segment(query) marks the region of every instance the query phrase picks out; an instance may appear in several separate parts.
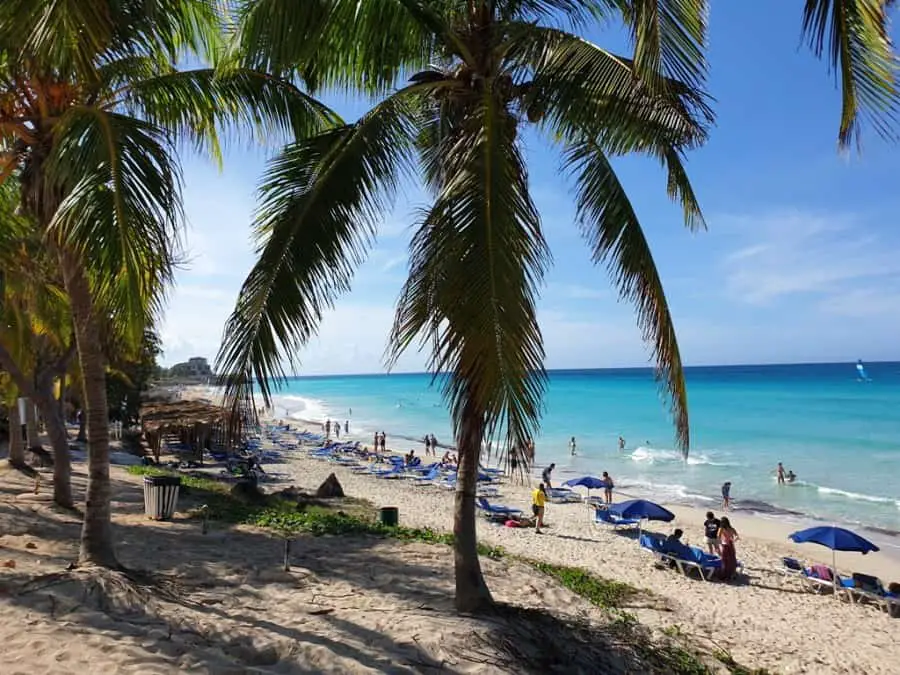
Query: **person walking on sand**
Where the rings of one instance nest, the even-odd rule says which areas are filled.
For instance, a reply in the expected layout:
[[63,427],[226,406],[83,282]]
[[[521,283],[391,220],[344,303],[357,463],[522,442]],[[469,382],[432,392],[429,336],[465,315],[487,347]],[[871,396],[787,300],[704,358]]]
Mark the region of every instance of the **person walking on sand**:
[[704,531],[707,547],[710,554],[720,555],[719,528],[720,530],[721,521],[715,517],[714,513],[710,511],[706,513],[706,519],[704,522]]
[[436,448],[438,447],[438,443],[436,438],[434,434],[430,434],[430,443],[432,448],[435,455],[436,457]]
[[426,434],[423,439],[424,444],[425,448],[425,453],[427,457],[430,454],[431,450],[431,443],[429,435]]
[[604,492],[605,502],[607,505],[612,504],[612,498],[614,486],[614,482],[612,478],[608,473],[609,472],[604,471],[602,475],[602,480],[604,484]]
[[344,429],[345,435],[348,434],[349,434],[349,420],[346,420],[344,425]]
[[552,489],[551,476],[552,472],[555,467],[555,463],[552,463],[542,471],[542,481],[543,479],[542,488],[546,484],[546,489]]
[[384,453],[386,449],[386,434],[383,430],[381,433],[381,441],[380,439],[382,453]]
[[722,486],[721,490],[722,496],[722,506],[723,510],[729,510],[731,502],[730,492],[732,484],[730,481],[726,481]]
[[785,484],[785,471],[782,462],[778,462],[776,468],[777,484],[781,485]]
[[724,580],[729,580],[733,578],[736,572],[737,564],[735,543],[739,538],[738,532],[732,527],[728,517],[722,517],[720,523],[718,534],[720,545],[722,564],[720,572],[720,578]]
[[571,456],[575,456],[576,454],[576,440],[574,436],[570,439],[569,445]]
[[374,434],[374,438],[373,443],[375,452],[377,453],[379,449],[379,445],[380,437],[379,432],[376,431]]
[[545,511],[546,497],[545,485],[542,483],[532,492],[532,509],[535,520],[535,532],[539,534],[542,533],[541,529],[544,525],[543,519]]

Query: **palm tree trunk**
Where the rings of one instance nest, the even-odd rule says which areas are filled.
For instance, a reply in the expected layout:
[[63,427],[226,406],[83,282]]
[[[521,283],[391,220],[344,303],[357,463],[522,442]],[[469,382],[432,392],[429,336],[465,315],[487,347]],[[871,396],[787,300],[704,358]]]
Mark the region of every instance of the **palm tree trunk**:
[[90,287],[79,260],[71,252],[61,251],[59,255],[66,291],[70,300],[83,385],[83,415],[86,419],[88,439],[88,482],[78,564],[115,568],[119,566],[113,544],[110,507],[111,496],[109,474],[109,437],[105,363]]
[[494,603],[483,576],[477,550],[475,503],[479,461],[484,432],[484,417],[471,403],[466,405],[460,424],[457,442],[459,457],[454,517],[454,543],[456,592],[455,601],[458,612],[475,613],[490,608]]
[[66,406],[67,384],[67,377],[65,372],[61,373],[59,389],[58,406],[59,413],[65,424],[66,416]]
[[15,466],[20,467],[25,466],[24,445],[22,434],[22,422],[19,415],[18,401],[14,400],[9,408],[9,455],[8,459],[9,463]]
[[52,448],[54,462],[53,469],[53,476],[54,502],[61,507],[70,509],[74,507],[71,488],[71,463],[68,445],[68,439],[64,421],[58,403],[53,395],[52,379],[43,378],[37,383],[38,393],[37,402],[45,421],[47,434]]

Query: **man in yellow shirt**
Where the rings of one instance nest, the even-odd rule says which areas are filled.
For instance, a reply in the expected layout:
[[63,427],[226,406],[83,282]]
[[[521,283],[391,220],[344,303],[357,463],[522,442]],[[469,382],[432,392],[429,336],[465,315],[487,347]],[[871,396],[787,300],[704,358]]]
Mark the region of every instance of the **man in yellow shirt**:
[[535,529],[536,533],[541,533],[541,528],[543,525],[543,518],[545,510],[546,496],[545,487],[542,482],[532,493],[532,508],[535,519]]

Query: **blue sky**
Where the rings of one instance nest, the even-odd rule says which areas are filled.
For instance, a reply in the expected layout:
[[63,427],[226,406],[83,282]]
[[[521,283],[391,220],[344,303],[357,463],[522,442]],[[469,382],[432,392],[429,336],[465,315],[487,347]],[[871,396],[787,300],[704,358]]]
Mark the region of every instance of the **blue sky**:
[[[800,1],[760,0],[714,4],[711,17],[710,91],[716,100],[717,125],[707,146],[689,156],[688,169],[708,222],[708,231],[692,234],[682,226],[679,209],[668,201],[663,173],[653,161],[627,158],[616,165],[648,234],[675,319],[684,361],[689,364],[717,364],[898,359],[897,337],[900,326],[900,192],[897,188],[900,163],[896,149],[870,134],[864,137],[862,154],[839,155],[835,145],[841,104],[833,75],[800,44]],[[250,232],[256,187],[264,165],[263,149],[232,149],[222,172],[210,163],[189,157],[185,162],[188,265],[178,276],[162,329],[166,365],[197,355],[215,358],[224,322],[253,259]],[[576,227],[569,184],[557,171],[556,153],[531,134],[524,135],[532,189],[555,258],[538,308],[550,368],[635,366],[647,364],[649,355],[636,327],[631,307],[618,301],[605,270],[593,266]],[[357,275],[353,292],[341,298],[303,354],[301,374],[380,372],[395,302],[406,273],[406,252],[416,207],[424,203],[423,193],[411,185],[392,213],[386,215],[377,245]],[[586,36],[609,49],[625,51],[621,31],[611,27],[588,32]],[[364,111],[366,102],[329,99],[342,115],[351,120]],[[423,370],[425,355],[411,351],[399,362],[397,370]]]

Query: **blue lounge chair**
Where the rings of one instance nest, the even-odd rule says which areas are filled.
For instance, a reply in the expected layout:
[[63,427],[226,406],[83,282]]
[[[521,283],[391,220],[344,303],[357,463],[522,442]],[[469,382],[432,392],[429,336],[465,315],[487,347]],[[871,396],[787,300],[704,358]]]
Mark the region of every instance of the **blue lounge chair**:
[[622,518],[610,512],[606,509],[596,509],[593,523],[609,527],[613,529],[626,528],[636,528],[640,523],[639,519]]
[[441,477],[441,469],[439,465],[431,467],[431,468],[428,472],[423,475],[413,477],[414,485],[424,485],[431,486],[436,484],[435,482]]
[[711,580],[713,576],[723,565],[720,556],[710,555],[701,549],[681,544],[675,545],[667,543],[665,539],[658,534],[646,533],[640,536],[640,546],[644,549],[650,551],[656,558],[674,568],[686,576],[694,569],[698,572],[702,580],[706,581]]
[[483,511],[488,518],[494,520],[501,519],[505,520],[511,517],[520,517],[523,512],[519,509],[498,505],[490,504],[486,498],[480,497],[476,501],[476,506]]

